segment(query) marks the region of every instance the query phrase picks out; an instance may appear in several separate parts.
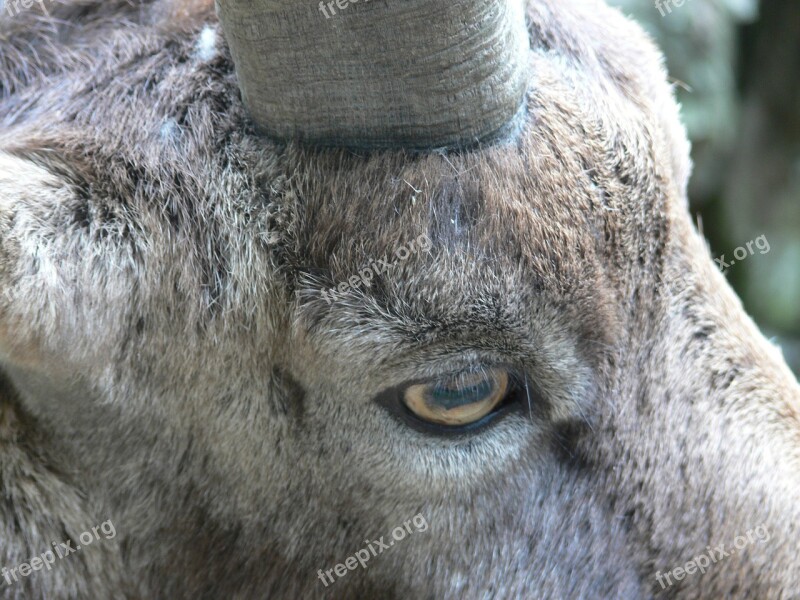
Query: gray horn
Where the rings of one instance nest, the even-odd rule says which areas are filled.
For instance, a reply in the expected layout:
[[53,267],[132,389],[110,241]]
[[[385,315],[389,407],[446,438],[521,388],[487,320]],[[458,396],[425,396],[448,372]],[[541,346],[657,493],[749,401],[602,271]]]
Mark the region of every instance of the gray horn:
[[244,101],[257,125],[266,135],[283,140],[294,139],[309,143],[364,148],[429,148],[465,146],[510,134],[525,98],[529,44],[522,0],[217,0],[217,9],[234,59]]

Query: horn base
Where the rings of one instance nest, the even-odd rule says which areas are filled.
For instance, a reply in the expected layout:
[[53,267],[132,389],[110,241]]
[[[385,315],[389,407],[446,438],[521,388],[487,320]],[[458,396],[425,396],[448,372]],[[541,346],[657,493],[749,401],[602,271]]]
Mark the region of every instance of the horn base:
[[245,103],[258,127],[270,137],[313,144],[365,148],[421,148],[464,147],[505,137],[514,131],[526,93],[529,43],[521,0],[359,0],[344,0],[327,4],[301,0],[291,8],[276,0],[218,1],[217,8],[233,56]]

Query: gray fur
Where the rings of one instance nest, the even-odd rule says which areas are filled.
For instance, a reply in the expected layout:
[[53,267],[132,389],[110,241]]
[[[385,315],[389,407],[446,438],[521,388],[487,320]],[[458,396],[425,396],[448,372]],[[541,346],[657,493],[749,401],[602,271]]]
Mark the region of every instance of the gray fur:
[[[0,581],[3,598],[792,598],[800,592],[797,558],[800,500],[800,390],[777,350],[761,336],[716,268],[686,211],[688,147],[657,51],[637,27],[597,1],[529,0],[531,44],[528,122],[514,142],[458,154],[362,153],[278,145],[256,135],[241,104],[229,53],[220,34],[213,54],[197,48],[204,27],[218,28],[211,5],[79,0],[0,17],[0,561],[7,568],[110,518],[118,532],[9,587]],[[471,361],[500,361],[524,367],[538,393],[531,407],[470,438],[443,441],[405,428],[371,400],[387,387]],[[771,538],[663,591],[654,577],[761,525]],[[420,512],[430,525],[326,588],[316,576]],[[433,244],[330,306],[320,294],[423,233]]]

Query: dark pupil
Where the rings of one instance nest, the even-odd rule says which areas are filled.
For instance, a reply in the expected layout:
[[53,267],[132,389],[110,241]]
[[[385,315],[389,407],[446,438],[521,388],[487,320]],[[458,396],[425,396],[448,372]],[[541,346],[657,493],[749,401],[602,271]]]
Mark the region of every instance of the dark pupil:
[[431,390],[427,395],[428,402],[445,410],[449,410],[481,401],[492,393],[494,386],[494,380],[490,379],[484,379],[483,381],[467,387],[456,387],[448,385],[438,385]]

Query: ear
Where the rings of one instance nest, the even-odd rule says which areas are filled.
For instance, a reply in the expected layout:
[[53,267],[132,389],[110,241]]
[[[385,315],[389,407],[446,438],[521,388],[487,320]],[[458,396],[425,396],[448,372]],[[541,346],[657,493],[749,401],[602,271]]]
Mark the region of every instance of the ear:
[[41,254],[44,249],[37,239],[38,235],[37,228],[46,221],[54,206],[68,191],[63,183],[41,164],[0,151],[0,291],[0,364],[11,363],[30,368],[39,362],[34,333],[36,329],[41,330],[43,315],[36,316],[29,303],[37,288],[33,283],[37,278],[46,277],[48,265],[40,262]]
[[108,244],[93,243],[94,238],[103,237],[90,229],[91,202],[81,178],[67,164],[60,151],[49,150],[17,152],[0,151],[0,367],[15,367],[23,371],[43,373],[55,381],[63,373],[69,373],[73,364],[86,362],[87,357],[102,352],[86,333],[94,315],[89,307],[104,306],[101,295],[110,289],[126,290],[118,279],[105,278],[103,273],[98,274],[98,263],[112,262],[113,251]]
[[[0,150],[0,367],[19,384],[22,376],[48,382],[56,390],[93,364],[93,358],[108,350],[93,332],[95,326],[111,337],[112,331],[104,329],[97,306],[106,307],[105,294],[111,289],[123,294],[127,287],[118,279],[106,277],[97,264],[113,263],[113,251],[102,240],[102,233],[90,228],[91,200],[82,179],[67,164],[61,152],[49,149],[13,153]],[[26,408],[33,409],[33,399],[26,393],[23,398]],[[48,398],[37,399],[45,406],[49,404]]]

